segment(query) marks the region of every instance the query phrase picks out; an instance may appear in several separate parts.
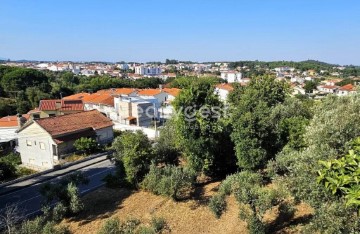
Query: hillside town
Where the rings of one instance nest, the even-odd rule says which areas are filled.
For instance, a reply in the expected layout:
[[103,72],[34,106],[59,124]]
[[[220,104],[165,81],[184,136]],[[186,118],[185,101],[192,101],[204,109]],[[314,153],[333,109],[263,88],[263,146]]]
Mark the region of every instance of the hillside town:
[[1,19],[0,24],[0,234],[266,234],[360,234],[360,30],[360,1],[257,1],[241,0],[219,1],[152,1],[44,0],[28,1],[2,0],[0,4]]

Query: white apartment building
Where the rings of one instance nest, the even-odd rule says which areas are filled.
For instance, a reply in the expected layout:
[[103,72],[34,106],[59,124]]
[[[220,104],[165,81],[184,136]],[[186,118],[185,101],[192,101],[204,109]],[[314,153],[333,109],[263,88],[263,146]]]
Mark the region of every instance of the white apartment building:
[[229,83],[240,82],[242,81],[242,73],[237,71],[224,71],[222,72],[221,73],[221,78],[225,80]]
[[148,66],[140,65],[142,66],[136,66],[135,69],[135,74],[147,76],[157,76],[161,74],[161,72],[162,72],[160,67]]

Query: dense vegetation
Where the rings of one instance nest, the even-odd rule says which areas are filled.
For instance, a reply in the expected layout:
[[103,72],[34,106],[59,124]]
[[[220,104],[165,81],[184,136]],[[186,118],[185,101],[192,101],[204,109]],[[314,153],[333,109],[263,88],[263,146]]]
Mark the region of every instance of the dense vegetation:
[[92,77],[78,76],[70,72],[60,72],[40,71],[25,68],[4,66],[0,65],[0,116],[12,115],[18,113],[22,114],[26,113],[31,109],[37,107],[41,99],[59,98],[79,92],[95,92],[101,89],[129,87],[134,88],[155,88],[159,87],[159,84],[163,84],[163,80],[156,78],[150,78],[133,80],[116,78],[105,76],[96,76]]
[[7,181],[20,177],[34,173],[36,171],[22,167],[20,167],[21,161],[20,155],[18,154],[12,153],[8,153],[10,154],[0,157],[0,184]]
[[[229,97],[227,105],[222,104],[214,94],[213,85],[209,79],[196,79],[189,81],[174,103],[177,115],[162,128],[163,135],[152,146],[139,140],[124,141],[133,151],[147,152],[135,155],[145,155],[141,161],[123,166],[127,168],[137,168],[142,172],[139,181],[139,187],[157,194],[174,197],[174,188],[182,172],[189,170],[194,171],[198,176],[205,175],[213,179],[223,179],[225,175],[229,175],[220,185],[218,193],[210,199],[209,206],[217,218],[227,209],[226,198],[230,193],[234,195],[239,205],[240,218],[247,221],[250,233],[267,233],[277,231],[293,218],[299,201],[310,205],[314,212],[302,224],[301,230],[306,233],[356,233],[360,227],[358,213],[359,207],[359,149],[360,125],[357,119],[360,109],[360,94],[343,97],[329,96],[320,101],[297,97],[290,97],[287,85],[269,76],[255,77],[247,87],[236,86]],[[275,212],[278,217],[275,223],[268,223],[264,217],[267,212]],[[184,190],[192,190],[191,183],[184,183]],[[221,111],[214,111],[213,107],[220,107]],[[126,133],[134,136],[139,133]],[[144,163],[148,165],[144,171]]]
[[246,61],[230,62],[229,67],[233,69],[239,67],[247,67],[243,71],[245,76],[248,77],[263,75],[265,74],[267,69],[272,69],[284,66],[288,67],[292,67],[296,69],[301,71],[314,70],[318,73],[322,72],[323,75],[328,75],[334,72],[339,72],[344,79],[351,76],[355,76],[355,77],[360,75],[360,67],[351,65],[345,66],[345,70],[339,70],[334,67],[339,67],[339,65],[326,63],[324,62],[312,60],[308,60],[306,61],[297,62],[291,61],[275,61],[271,62],[255,61]]

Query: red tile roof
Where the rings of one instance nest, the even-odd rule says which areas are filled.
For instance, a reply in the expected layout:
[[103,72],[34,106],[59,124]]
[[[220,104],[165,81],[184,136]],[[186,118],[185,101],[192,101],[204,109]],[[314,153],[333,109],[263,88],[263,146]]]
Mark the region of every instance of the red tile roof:
[[113,126],[112,121],[96,110],[91,110],[93,111],[88,111],[65,115],[35,120],[33,120],[37,123],[53,137],[59,137],[63,135],[71,134],[91,128],[95,130]]
[[174,88],[164,88],[163,91],[175,97],[178,96],[181,90],[182,89]]
[[339,90],[344,91],[350,91],[348,92],[352,91],[355,91],[356,90],[354,86],[352,84],[349,84],[345,85],[339,88]]
[[65,99],[67,100],[41,100],[39,106],[39,110],[42,111],[54,111],[58,110],[63,111],[82,111],[84,110],[84,106],[82,100],[77,99],[73,100]]
[[138,95],[143,96],[152,96],[160,94],[163,91],[159,89],[141,89],[138,91]]
[[92,94],[85,99],[83,101],[88,104],[101,104],[110,106],[114,106],[114,96],[108,93],[103,93],[99,92],[101,93],[96,93]]
[[216,87],[216,88],[225,90],[230,91],[232,91],[234,89],[232,85],[230,84],[225,83],[221,84],[217,84]]
[[91,95],[88,93],[76,93],[78,94],[71,95],[63,98],[64,100],[68,100],[71,99],[69,100],[80,99],[84,99],[85,97]]

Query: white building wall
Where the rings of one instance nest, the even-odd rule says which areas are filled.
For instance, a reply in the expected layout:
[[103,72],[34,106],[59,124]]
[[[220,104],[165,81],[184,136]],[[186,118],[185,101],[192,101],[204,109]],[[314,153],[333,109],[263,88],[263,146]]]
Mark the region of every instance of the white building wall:
[[44,130],[35,122],[18,133],[18,145],[17,150],[21,156],[22,164],[27,167],[37,169],[44,170],[53,168],[54,163],[54,159],[57,160],[57,157],[53,157],[53,152],[52,145],[55,145],[50,135]]

